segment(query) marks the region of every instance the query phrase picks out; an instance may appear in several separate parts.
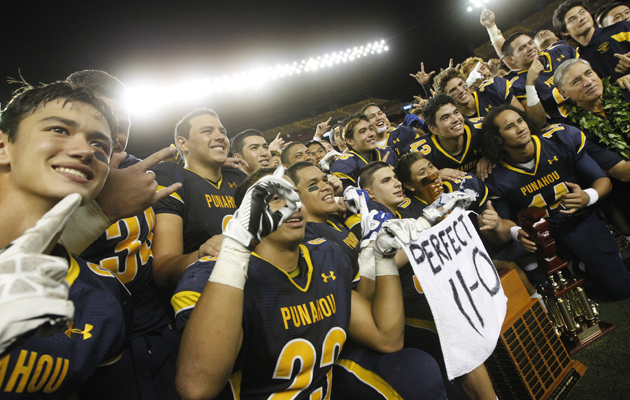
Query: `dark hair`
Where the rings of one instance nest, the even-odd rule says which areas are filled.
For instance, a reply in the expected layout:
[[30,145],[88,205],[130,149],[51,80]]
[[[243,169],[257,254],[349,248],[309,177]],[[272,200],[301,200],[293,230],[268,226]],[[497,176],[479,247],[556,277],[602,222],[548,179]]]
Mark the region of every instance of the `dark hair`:
[[177,124],[175,128],[174,139],[175,137],[175,143],[177,143],[177,137],[183,137],[188,139],[191,127],[190,120],[198,116],[206,115],[210,115],[218,119],[220,118],[215,111],[211,109],[205,108],[199,108],[184,116]]
[[286,175],[293,180],[293,181],[296,186],[299,182],[299,172],[303,169],[309,167],[314,167],[320,169],[313,164],[307,161],[301,161],[294,164],[288,168],[285,172]]
[[297,146],[298,145],[302,145],[302,143],[300,142],[294,142],[290,143],[282,149],[281,158],[281,162],[284,164],[288,165],[290,164],[289,157],[289,150],[293,147]]
[[362,113],[359,113],[348,116],[342,123],[342,136],[345,143],[347,147],[351,148],[347,141],[348,138],[353,139],[354,137],[354,129],[360,121],[364,121],[370,123],[369,119]]
[[588,9],[584,0],[566,0],[555,10],[552,18],[552,22],[555,30],[565,37],[570,35],[565,34],[567,31],[565,20],[564,20],[566,15],[569,11],[575,7],[582,6],[588,13]]
[[505,40],[501,48],[502,53],[506,57],[515,55],[514,54],[514,50],[512,46],[512,43],[517,39],[522,36],[529,36],[529,35],[521,31],[517,31],[509,35]]
[[379,170],[386,167],[391,167],[391,165],[385,162],[381,161],[374,161],[369,163],[362,168],[359,173],[359,178],[358,182],[362,189],[371,188],[373,184],[374,180],[374,174]]
[[364,114],[368,108],[372,107],[376,107],[380,109],[380,108],[377,104],[372,102],[365,105],[361,108],[360,113]]
[[397,161],[395,169],[396,176],[401,183],[407,183],[412,182],[411,173],[411,168],[414,163],[419,160],[427,158],[421,152],[415,151],[417,152],[413,152],[405,154]]
[[110,139],[117,131],[117,120],[109,104],[96,95],[93,91],[85,87],[77,87],[66,81],[58,81],[53,83],[37,86],[31,86],[27,84],[14,96],[0,115],[0,130],[6,135],[9,142],[15,142],[19,126],[23,119],[27,117],[36,111],[40,107],[46,106],[49,102],[60,99],[64,99],[63,108],[69,103],[77,102],[90,105],[103,115],[110,129]]
[[485,116],[481,132],[482,144],[482,154],[496,165],[500,165],[504,162],[509,162],[510,158],[503,144],[504,141],[501,135],[500,130],[496,122],[496,118],[505,111],[511,110],[519,114],[528,125],[532,136],[540,134],[540,129],[525,112],[511,105],[504,105],[492,110]]
[[319,145],[325,152],[326,150],[324,146],[320,141],[312,140],[307,143],[306,144],[307,149],[312,145]]
[[100,96],[122,101],[124,99],[127,92],[127,88],[120,80],[104,71],[98,70],[81,70],[73,73],[66,78],[66,80],[75,86],[83,86],[93,91]]
[[434,90],[439,94],[444,94],[445,88],[449,81],[455,78],[461,78],[466,83],[466,79],[460,71],[454,68],[448,68],[445,70],[440,72],[434,79]]
[[595,14],[594,18],[597,23],[601,26],[603,26],[603,21],[614,8],[621,6],[626,6],[628,5],[622,2],[614,2],[612,3],[603,5],[599,8]]
[[436,115],[439,110],[445,105],[450,104],[457,106],[453,98],[445,94],[439,94],[429,99],[422,112],[422,116],[428,126],[436,126]]
[[241,204],[248,189],[256,183],[260,179],[265,176],[273,174],[277,167],[269,167],[265,168],[260,168],[255,171],[246,178],[237,188],[234,194],[235,205],[239,208]]
[[234,136],[231,141],[231,148],[233,154],[242,154],[245,139],[254,136],[264,137],[262,133],[255,129],[247,129],[239,133]]

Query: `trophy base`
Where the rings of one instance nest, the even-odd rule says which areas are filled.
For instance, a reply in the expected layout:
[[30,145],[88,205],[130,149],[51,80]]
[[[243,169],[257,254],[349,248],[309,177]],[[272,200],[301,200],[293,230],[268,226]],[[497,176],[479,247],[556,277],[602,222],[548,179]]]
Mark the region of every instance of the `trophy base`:
[[613,330],[616,329],[616,325],[601,321],[598,321],[596,324],[576,334],[572,337],[570,337],[566,334],[561,334],[561,340],[571,355],[574,355],[605,336]]

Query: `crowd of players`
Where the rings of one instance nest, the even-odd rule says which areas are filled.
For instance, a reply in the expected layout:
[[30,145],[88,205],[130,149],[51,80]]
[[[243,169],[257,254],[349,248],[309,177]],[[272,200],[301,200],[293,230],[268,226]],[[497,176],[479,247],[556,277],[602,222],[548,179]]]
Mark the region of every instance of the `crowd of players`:
[[436,75],[423,69],[412,75],[424,88],[403,124],[394,127],[377,104],[368,104],[333,128],[328,120],[319,124],[310,143],[286,143],[278,136],[270,143],[253,128],[229,138],[216,112],[200,108],[183,117],[175,128],[174,146],[140,160],[124,152],[131,122],[124,105],[125,84],[103,71],[87,70],[74,73],[65,80],[23,90],[7,106],[0,117],[0,215],[6,226],[0,238],[0,388],[3,398],[168,399],[184,398],[319,399],[373,398],[404,399],[496,399],[484,364],[451,382],[447,378],[436,329],[428,302],[400,244],[407,243],[448,211],[431,203],[442,193],[450,194],[451,206],[465,200],[496,267],[516,270],[531,296],[537,298],[533,239],[518,225],[517,212],[534,205],[545,209],[551,233],[566,258],[574,260],[574,273],[583,274],[593,287],[613,299],[630,298],[630,278],[619,252],[630,232],[626,195],[630,174],[627,138],[630,70],[630,9],[624,3],[609,3],[592,16],[581,0],[566,0],[553,15],[554,32],[546,29],[531,35],[520,32],[503,37],[490,10],[483,9],[481,19],[502,61],[471,58]]

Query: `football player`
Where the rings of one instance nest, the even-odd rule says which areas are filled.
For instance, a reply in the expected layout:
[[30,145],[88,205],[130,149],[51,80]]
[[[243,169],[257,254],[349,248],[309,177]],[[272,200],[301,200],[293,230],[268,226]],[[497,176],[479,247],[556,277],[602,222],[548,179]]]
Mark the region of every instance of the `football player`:
[[[239,209],[226,228],[219,258],[201,260],[186,271],[173,298],[178,326],[185,324],[178,363],[177,385],[183,398],[209,398],[232,391],[243,397],[268,398],[279,396],[299,397],[312,395],[327,399],[334,388],[332,368],[348,337],[377,351],[388,353],[400,350],[402,346],[403,313],[400,283],[392,256],[400,246],[388,231],[406,243],[417,234],[415,221],[398,221],[385,226],[375,243],[376,267],[376,293],[372,304],[351,288],[354,275],[351,258],[335,244],[325,239],[317,239],[303,244],[306,216],[291,182],[282,178],[280,171],[271,176],[250,176],[238,191],[243,193]],[[414,395],[429,398],[445,398],[441,380],[429,375],[418,375],[425,392]],[[375,381],[378,390],[389,390],[381,382]],[[299,359],[299,374],[293,367]]]
[[[14,241],[66,196],[73,195],[78,203],[87,204],[97,196],[107,177],[112,147],[112,138],[117,129],[116,118],[107,104],[85,88],[77,88],[67,82],[57,82],[52,84],[28,88],[15,96],[2,112],[0,119],[0,183],[3,189],[0,194],[0,214],[5,227],[0,234],[0,249],[11,245],[18,249],[24,248],[24,241]],[[74,257],[62,246],[56,245],[58,226],[52,225],[52,232],[35,228],[38,233],[30,238],[39,245],[38,252],[51,255],[47,261],[51,265],[66,265],[60,272],[69,288],[69,298],[74,304],[74,315],[70,324],[56,333],[45,336],[37,334],[17,346],[0,360],[0,386],[4,399],[20,398],[29,395],[35,398],[69,398],[99,369],[119,360],[130,339],[132,314],[131,299],[126,289],[108,270]],[[14,258],[14,270],[39,267],[41,254]],[[24,316],[32,315],[33,308],[48,306],[45,301],[34,304],[22,304]],[[19,293],[28,295],[31,285],[12,286],[14,297]],[[47,219],[62,222],[64,211],[55,211],[56,215],[47,214]],[[33,282],[44,283],[44,274]]]
[[202,257],[209,255],[217,255],[222,238],[221,234],[227,217],[233,214],[236,208],[233,196],[237,186],[244,180],[245,176],[243,172],[230,168],[222,168],[228,157],[230,143],[226,135],[226,131],[214,110],[198,109],[184,116],[178,123],[175,129],[175,142],[185,160],[184,167],[174,163],[165,163],[155,166],[156,179],[161,188],[179,182],[183,186],[174,193],[163,199],[154,207],[156,215],[153,246],[155,278],[158,286],[173,289],[187,266]]
[[267,143],[261,132],[254,129],[247,129],[233,137],[231,142],[232,151],[235,158],[239,158],[244,160],[246,164],[239,165],[239,169],[248,175],[260,168],[266,168],[270,166],[271,154]]
[[[553,127],[541,134],[522,111],[506,106],[492,111],[484,121],[483,148],[485,156],[497,165],[486,182],[498,214],[503,218],[515,218],[517,212],[531,206],[543,208],[546,212],[551,234],[560,247],[568,248],[583,261],[595,286],[614,299],[630,298],[630,277],[619,255],[618,247],[606,226],[589,207],[594,204],[611,190],[610,180],[601,169],[585,151],[585,136],[578,130],[565,130],[559,135]],[[522,229],[513,226],[513,238],[518,239],[526,250],[535,251],[535,244]]]

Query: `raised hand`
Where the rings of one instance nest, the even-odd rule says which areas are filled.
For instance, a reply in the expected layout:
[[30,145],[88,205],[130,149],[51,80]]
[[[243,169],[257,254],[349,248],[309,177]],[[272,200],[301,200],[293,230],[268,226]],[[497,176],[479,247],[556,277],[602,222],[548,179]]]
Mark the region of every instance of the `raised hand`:
[[481,215],[478,216],[477,219],[480,231],[489,230],[493,230],[497,229],[500,223],[501,219],[496,211],[493,207],[489,199],[487,202],[486,210],[483,211]]
[[410,76],[414,77],[418,82],[419,84],[424,85],[426,84],[430,81],[431,77],[435,72],[436,71],[431,71],[430,73],[426,73],[424,69],[424,65],[422,61],[421,64],[421,70],[419,71],[415,74],[410,74]]
[[317,125],[316,130],[314,137],[316,137],[320,139],[324,137],[322,136],[331,129],[329,124],[332,118],[333,117],[329,117],[327,121],[322,122]]
[[123,169],[116,169],[120,161],[115,160],[115,166],[110,165],[110,172],[103,188],[96,200],[103,212],[112,223],[124,218],[135,216],[182,187],[180,183],[176,183],[157,192],[158,185],[155,179],[155,174],[150,169],[158,163],[172,157],[177,150],[169,147],[161,150],[149,156],[145,160]]
[[488,9],[484,6],[483,6],[480,18],[480,23],[487,28],[489,28],[495,25],[496,24],[495,20],[495,16],[494,12]]
[[283,133],[279,132],[276,137],[269,145],[269,151],[271,152],[275,151],[282,152],[282,149],[292,142],[286,142],[279,136]]
[[[284,167],[278,167],[273,175],[266,176],[262,178],[247,190],[241,205],[227,225],[223,233],[223,237],[228,237],[240,243],[249,250],[253,250],[263,238],[278,229],[281,225],[301,208],[299,196],[293,190],[292,186],[287,180],[283,179]],[[278,196],[286,201],[286,205],[277,211],[270,211],[269,202]]]

